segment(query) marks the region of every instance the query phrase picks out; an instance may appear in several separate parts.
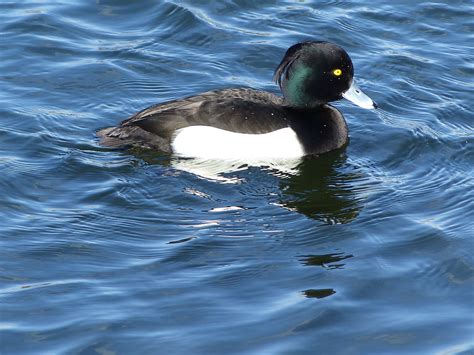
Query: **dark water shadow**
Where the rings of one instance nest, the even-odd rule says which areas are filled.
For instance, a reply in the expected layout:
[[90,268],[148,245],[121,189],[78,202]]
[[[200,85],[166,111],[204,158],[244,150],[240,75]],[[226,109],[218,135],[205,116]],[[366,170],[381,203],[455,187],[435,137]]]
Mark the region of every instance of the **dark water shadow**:
[[[332,254],[310,255],[303,255],[299,257],[299,261],[303,266],[316,267],[320,267],[328,271],[333,270],[338,270],[343,269],[346,264],[341,261],[354,257],[350,254],[340,253],[330,253]],[[328,297],[334,295],[337,291],[329,287],[322,289],[307,289],[300,292],[307,298],[315,298],[319,299]]]
[[319,266],[329,270],[337,269],[341,269],[346,265],[340,261],[353,257],[353,255],[341,253],[331,253],[333,254],[311,255],[304,255],[300,257],[300,262],[305,266]]
[[316,220],[329,224],[342,224],[351,222],[358,216],[363,204],[362,198],[357,189],[358,184],[364,175],[354,166],[348,163],[345,152],[337,151],[317,157],[305,158],[298,167],[298,173],[287,179],[281,179],[280,187],[281,193],[281,204],[289,209],[294,210]]
[[315,298],[319,299],[328,297],[333,295],[337,292],[333,289],[330,288],[326,289],[310,289],[302,291],[302,293],[305,297],[310,298]]

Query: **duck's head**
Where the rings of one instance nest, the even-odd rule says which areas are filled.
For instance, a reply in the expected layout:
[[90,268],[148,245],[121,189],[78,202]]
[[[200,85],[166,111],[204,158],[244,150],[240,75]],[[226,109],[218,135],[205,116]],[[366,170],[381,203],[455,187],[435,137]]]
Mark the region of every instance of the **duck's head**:
[[333,43],[325,42],[305,42],[296,44],[289,48],[275,72],[274,79],[279,85],[283,93],[287,105],[297,108],[308,109],[316,107],[326,103],[344,98],[363,108],[372,109],[377,107],[375,103],[357,87],[354,78],[354,70],[352,62],[346,51]]

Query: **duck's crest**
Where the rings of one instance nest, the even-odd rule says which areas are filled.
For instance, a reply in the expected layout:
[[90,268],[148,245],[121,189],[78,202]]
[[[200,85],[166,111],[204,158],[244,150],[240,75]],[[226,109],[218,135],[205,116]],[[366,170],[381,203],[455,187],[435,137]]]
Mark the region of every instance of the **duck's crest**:
[[308,47],[316,43],[321,43],[319,42],[311,41],[306,42],[298,43],[292,46],[286,51],[285,55],[275,71],[273,78],[273,80],[282,88],[282,77],[284,74],[287,80],[289,76],[289,70],[294,61],[299,58],[304,48]]

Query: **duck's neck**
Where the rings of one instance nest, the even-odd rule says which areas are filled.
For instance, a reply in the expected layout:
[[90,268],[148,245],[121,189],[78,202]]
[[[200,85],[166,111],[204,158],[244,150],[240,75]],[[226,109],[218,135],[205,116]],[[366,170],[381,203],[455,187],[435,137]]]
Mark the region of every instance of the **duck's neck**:
[[283,92],[285,99],[285,101],[289,106],[302,109],[311,107],[311,98],[305,89],[306,84],[312,72],[311,68],[307,67],[301,67],[296,70],[288,81],[284,82],[283,88]]
[[341,147],[345,145],[348,139],[348,129],[344,118],[340,112],[335,108],[329,105],[322,105],[317,108],[306,110],[292,108],[288,108],[288,115],[291,128],[296,132],[307,154],[321,154]]

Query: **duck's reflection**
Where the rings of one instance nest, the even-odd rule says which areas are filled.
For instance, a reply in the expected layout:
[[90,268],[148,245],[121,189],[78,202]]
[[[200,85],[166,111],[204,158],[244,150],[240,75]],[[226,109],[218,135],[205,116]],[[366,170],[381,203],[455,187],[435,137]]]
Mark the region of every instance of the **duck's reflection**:
[[[219,183],[257,183],[247,179],[246,170],[253,166],[258,166],[276,178],[279,198],[279,205],[283,207],[327,224],[348,223],[357,217],[362,207],[361,181],[364,177],[359,168],[348,162],[344,151],[338,151],[318,157],[295,160],[277,161],[259,163],[232,161],[225,161],[190,159],[182,159],[148,152],[134,155],[151,164],[158,164],[178,174],[185,171],[206,179],[210,179]],[[353,254],[337,253],[314,255],[299,255],[298,260],[303,266],[319,267],[325,270],[334,270],[344,268],[346,259],[352,258]],[[300,291],[305,297],[320,299],[334,295],[336,290],[329,288],[316,288]],[[189,240],[184,239],[172,243],[184,242]]]
[[174,171],[185,171],[206,179],[222,183],[240,183],[244,180],[245,172],[250,167],[258,166],[279,178],[279,191],[280,199],[279,204],[283,207],[303,214],[311,218],[330,224],[348,223],[357,217],[362,206],[362,197],[357,191],[357,187],[363,176],[358,168],[347,162],[347,157],[344,151],[339,150],[317,157],[287,160],[257,161],[208,160],[198,159],[184,159],[156,153],[139,151],[133,152],[135,156],[149,163],[171,167]]
[[[342,261],[350,258],[354,256],[352,255],[341,253],[332,253],[334,254],[310,255],[304,255],[299,257],[299,261],[305,266],[312,266],[321,267],[327,270],[342,269],[346,265]],[[309,289],[301,291],[304,296],[308,298],[324,298],[332,295],[336,293],[335,289],[328,288],[323,289]]]
[[317,298],[319,299],[327,297],[332,295],[336,293],[337,292],[333,289],[329,289],[331,288],[327,289],[310,289],[302,291],[303,295],[308,298]]
[[347,255],[343,253],[332,253],[334,254],[312,255],[305,255],[300,257],[300,262],[305,266],[319,266],[330,270],[335,269],[340,269],[344,267],[345,263],[341,263],[341,261],[350,258],[354,255]]
[[307,216],[330,224],[347,223],[355,219],[358,215],[361,208],[361,197],[357,192],[357,182],[361,180],[361,173],[354,167],[347,163],[346,155],[342,152],[335,152],[315,158],[306,158],[299,165],[297,169],[298,173],[293,175],[286,179],[281,179],[281,204],[290,209],[295,210]]

